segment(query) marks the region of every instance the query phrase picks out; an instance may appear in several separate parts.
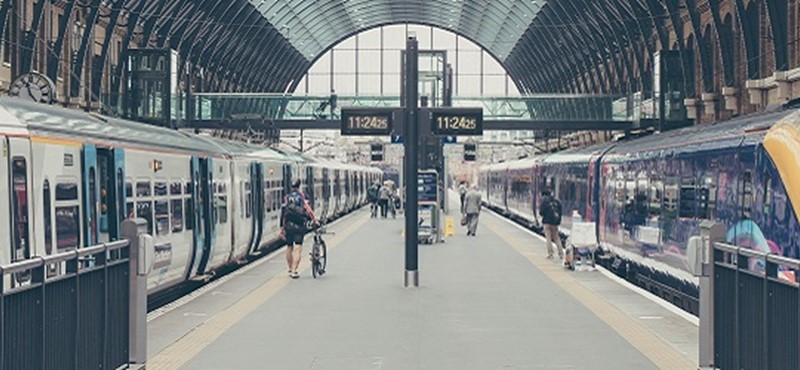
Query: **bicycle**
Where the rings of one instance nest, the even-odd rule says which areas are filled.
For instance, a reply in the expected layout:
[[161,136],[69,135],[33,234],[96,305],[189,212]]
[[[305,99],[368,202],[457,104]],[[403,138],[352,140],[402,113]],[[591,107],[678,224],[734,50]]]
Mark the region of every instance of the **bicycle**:
[[326,242],[321,235],[334,233],[328,233],[324,224],[317,227],[314,231],[313,244],[311,254],[312,276],[316,278],[323,275],[326,271],[327,259],[327,251]]

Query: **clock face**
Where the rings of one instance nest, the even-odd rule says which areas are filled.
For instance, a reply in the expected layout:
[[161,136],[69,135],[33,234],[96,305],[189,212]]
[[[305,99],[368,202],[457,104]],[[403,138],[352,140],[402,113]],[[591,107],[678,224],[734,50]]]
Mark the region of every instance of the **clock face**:
[[31,72],[20,76],[14,81],[9,90],[9,95],[41,103],[52,103],[55,99],[55,84],[46,76],[35,72]]

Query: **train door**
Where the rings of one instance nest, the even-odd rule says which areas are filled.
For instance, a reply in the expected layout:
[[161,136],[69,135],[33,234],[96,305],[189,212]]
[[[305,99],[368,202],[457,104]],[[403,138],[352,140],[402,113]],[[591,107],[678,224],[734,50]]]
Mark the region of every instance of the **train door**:
[[120,148],[111,149],[107,148],[96,148],[96,155],[97,177],[99,181],[99,233],[97,242],[101,243],[120,239],[120,225],[122,221],[126,219],[127,213],[125,199],[125,181],[124,150]]
[[84,223],[84,228],[83,232],[84,238],[83,246],[90,246],[98,244],[99,228],[99,217],[100,183],[98,171],[98,155],[97,148],[91,144],[85,144],[83,148],[82,158],[83,162],[82,170]]
[[291,164],[284,164],[283,167],[283,190],[284,194],[288,194],[291,190],[292,174],[292,169]]
[[312,209],[316,209],[316,200],[317,198],[316,193],[316,189],[314,176],[313,169],[310,165],[306,169],[306,187],[305,191],[309,199],[308,200],[310,205]]
[[326,168],[322,168],[322,198],[324,203],[323,208],[323,213],[329,217],[333,215],[329,211],[332,199],[331,195],[330,178],[330,171]]
[[[20,261],[30,258],[32,254],[32,225],[30,221],[32,196],[31,191],[32,187],[31,180],[31,153],[29,141],[25,138],[12,138],[7,139],[4,143],[3,154],[7,156],[7,171],[10,191],[9,197],[11,213],[10,222],[11,227],[10,262]],[[30,280],[30,273],[16,274],[14,281],[21,283]]]
[[204,216],[205,231],[203,249],[200,260],[195,271],[200,275],[205,272],[208,261],[213,253],[212,249],[215,243],[217,217],[222,217],[214,211],[217,207],[215,193],[215,188],[213,178],[213,162],[212,158],[199,158],[201,186],[200,193]]
[[193,216],[191,221],[193,224],[193,250],[190,263],[189,268],[186,272],[186,279],[191,278],[198,269],[205,257],[206,261],[208,256],[204,257],[204,252],[210,249],[210,239],[207,234],[211,228],[211,222],[208,221],[212,214],[210,211],[209,193],[212,184],[208,182],[210,177],[208,171],[208,160],[206,159],[193,156],[191,159],[191,198],[192,212]]
[[264,182],[264,177],[263,164],[259,163],[251,163],[251,184],[252,188],[250,194],[250,198],[245,201],[250,202],[252,211],[252,238],[250,244],[250,250],[254,251],[258,248],[263,233],[264,217],[264,207],[262,206],[264,202],[263,198],[264,192],[263,186]]

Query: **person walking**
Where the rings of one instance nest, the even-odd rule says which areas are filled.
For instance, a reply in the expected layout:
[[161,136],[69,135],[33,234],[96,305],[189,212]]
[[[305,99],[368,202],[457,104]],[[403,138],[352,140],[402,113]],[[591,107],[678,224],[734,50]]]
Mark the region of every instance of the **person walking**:
[[468,189],[467,185],[465,181],[461,181],[459,185],[458,190],[460,197],[460,208],[462,215],[465,214],[464,206],[465,198],[466,195],[468,191]]
[[542,190],[542,199],[539,208],[539,213],[542,218],[547,246],[547,258],[552,259],[554,254],[553,249],[553,242],[555,242],[558,248],[558,254],[560,258],[563,258],[563,247],[559,233],[558,227],[561,223],[562,209],[561,203],[552,195],[549,189]]
[[465,195],[463,210],[467,218],[467,235],[476,236],[476,231],[478,224],[479,214],[481,210],[482,204],[481,194],[478,190],[477,185],[472,185],[469,191]]
[[386,185],[382,185],[379,190],[378,200],[381,212],[381,218],[387,218],[388,214],[388,210],[389,202],[391,195],[391,189]]
[[380,187],[379,183],[376,181],[369,187],[367,192],[369,203],[370,201],[370,206],[371,218],[377,218],[378,203],[378,199]]
[[307,231],[306,223],[309,221],[318,224],[313,211],[309,204],[307,196],[300,190],[301,180],[296,180],[292,185],[292,191],[284,197],[280,220],[281,228],[281,237],[285,240],[287,245],[286,256],[289,276],[294,279],[299,277],[298,269],[302,255],[302,246],[304,237]]

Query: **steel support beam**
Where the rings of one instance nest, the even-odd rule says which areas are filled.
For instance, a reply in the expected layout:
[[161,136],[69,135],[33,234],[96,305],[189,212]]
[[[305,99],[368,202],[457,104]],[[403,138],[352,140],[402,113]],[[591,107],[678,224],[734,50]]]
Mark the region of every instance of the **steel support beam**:
[[70,80],[70,99],[73,98],[79,97],[81,86],[84,80],[84,62],[89,51],[89,45],[94,43],[91,36],[99,15],[100,4],[100,0],[92,0],[89,6],[90,8],[89,13],[81,40],[80,46],[72,61],[72,77]]
[[[575,131],[625,131],[633,128],[634,123],[630,121],[608,121],[576,119],[572,120],[555,120],[484,120],[484,131],[491,131],[523,130],[527,131],[542,130]],[[311,129],[318,130],[341,130],[341,124],[340,120],[282,120],[266,121],[262,124],[254,123],[250,121],[222,120],[195,120],[188,123],[188,127],[200,129],[222,129],[241,130],[250,127],[257,130],[272,128],[286,130]]]

